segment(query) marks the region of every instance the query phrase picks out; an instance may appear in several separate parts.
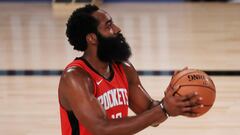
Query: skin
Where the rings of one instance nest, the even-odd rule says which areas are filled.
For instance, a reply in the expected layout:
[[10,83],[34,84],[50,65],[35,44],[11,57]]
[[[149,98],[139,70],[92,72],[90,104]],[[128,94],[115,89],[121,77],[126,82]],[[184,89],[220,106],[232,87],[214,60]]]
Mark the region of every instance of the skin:
[[[129,135],[134,134],[138,132],[151,125],[157,125],[165,121],[167,118],[165,114],[159,105],[159,101],[152,99],[146,91],[141,84],[140,80],[136,71],[130,62],[124,62],[123,65],[125,73],[126,73],[129,87],[129,107],[138,115],[125,118],[111,120],[107,118],[106,112],[93,94],[94,89],[93,85],[93,81],[90,76],[87,72],[78,67],[70,67],[62,74],[59,85],[59,94],[60,102],[65,109],[73,112],[77,119],[94,135]],[[195,93],[190,94],[182,97],[173,96],[177,88],[172,88],[168,87],[165,92],[165,96],[163,102],[166,109],[169,115],[174,116],[182,115],[187,116],[193,116],[198,115],[191,112],[192,109],[197,108],[202,106],[197,103],[201,98]],[[86,36],[88,47],[83,56],[97,71],[105,77],[108,78],[110,75],[108,68],[109,63],[105,63],[99,60],[97,56],[97,51],[98,41],[96,35],[93,33],[91,33]],[[98,27],[98,30],[102,35],[107,37],[114,36],[122,30],[114,24],[111,18],[106,12],[102,10],[98,10],[92,14],[100,23]]]

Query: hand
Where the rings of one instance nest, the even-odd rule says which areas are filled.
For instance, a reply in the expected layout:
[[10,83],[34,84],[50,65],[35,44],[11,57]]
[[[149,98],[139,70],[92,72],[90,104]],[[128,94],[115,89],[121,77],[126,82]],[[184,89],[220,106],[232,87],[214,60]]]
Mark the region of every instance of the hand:
[[163,99],[163,104],[167,112],[170,116],[175,116],[182,115],[192,117],[199,115],[192,111],[197,108],[204,107],[198,102],[203,99],[196,93],[197,92],[189,94],[184,96],[180,96],[174,95],[177,91],[179,88],[179,86],[175,87],[176,88],[170,88],[172,87],[170,85],[166,91],[165,96]]
[[[186,67],[182,68],[184,69],[179,70],[175,70],[172,76],[170,83],[171,83],[172,80],[174,76],[180,72],[181,72],[188,69],[187,65]],[[166,95],[167,90],[171,90],[172,89],[166,89],[166,91],[163,93]]]

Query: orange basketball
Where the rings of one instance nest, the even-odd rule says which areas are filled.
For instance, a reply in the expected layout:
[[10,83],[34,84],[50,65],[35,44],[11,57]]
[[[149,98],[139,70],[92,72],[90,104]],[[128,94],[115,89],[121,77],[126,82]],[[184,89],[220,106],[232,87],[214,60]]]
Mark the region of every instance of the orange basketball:
[[171,87],[177,86],[179,85],[180,86],[178,90],[178,91],[174,94],[179,96],[188,94],[194,92],[196,92],[204,99],[199,102],[204,105],[204,107],[193,110],[195,112],[199,114],[199,115],[195,117],[198,117],[202,115],[208,111],[213,105],[215,100],[216,94],[215,86],[213,82],[209,76],[204,72],[199,70],[191,69],[186,69],[174,75],[170,83]]

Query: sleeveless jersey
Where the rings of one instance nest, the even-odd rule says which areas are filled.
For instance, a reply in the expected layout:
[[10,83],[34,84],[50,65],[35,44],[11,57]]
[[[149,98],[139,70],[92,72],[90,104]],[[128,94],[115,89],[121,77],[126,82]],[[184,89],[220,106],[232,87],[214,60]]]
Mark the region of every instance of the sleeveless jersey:
[[[94,87],[94,95],[98,100],[105,110],[108,118],[111,119],[122,118],[128,116],[128,84],[126,76],[123,69],[122,64],[115,64],[115,63],[110,65],[110,69],[112,73],[110,78],[106,79],[102,76],[93,68],[91,66],[87,61],[81,58],[77,58],[67,66],[65,70],[70,67],[76,66],[81,68],[87,72],[89,74],[93,81]],[[74,115],[72,111],[68,111],[64,109],[62,105],[60,103],[61,128],[62,130],[62,135],[91,135],[91,134],[81,123],[81,121],[78,121]]]

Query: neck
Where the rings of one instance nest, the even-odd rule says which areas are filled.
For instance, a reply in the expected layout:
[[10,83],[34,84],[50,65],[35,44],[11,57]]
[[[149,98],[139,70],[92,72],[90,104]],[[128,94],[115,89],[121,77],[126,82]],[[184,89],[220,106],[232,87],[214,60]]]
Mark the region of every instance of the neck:
[[84,55],[82,57],[87,60],[92,67],[100,74],[106,78],[108,78],[110,76],[110,72],[109,63],[103,62],[95,55],[96,56],[90,55],[89,55],[86,53],[84,53]]

